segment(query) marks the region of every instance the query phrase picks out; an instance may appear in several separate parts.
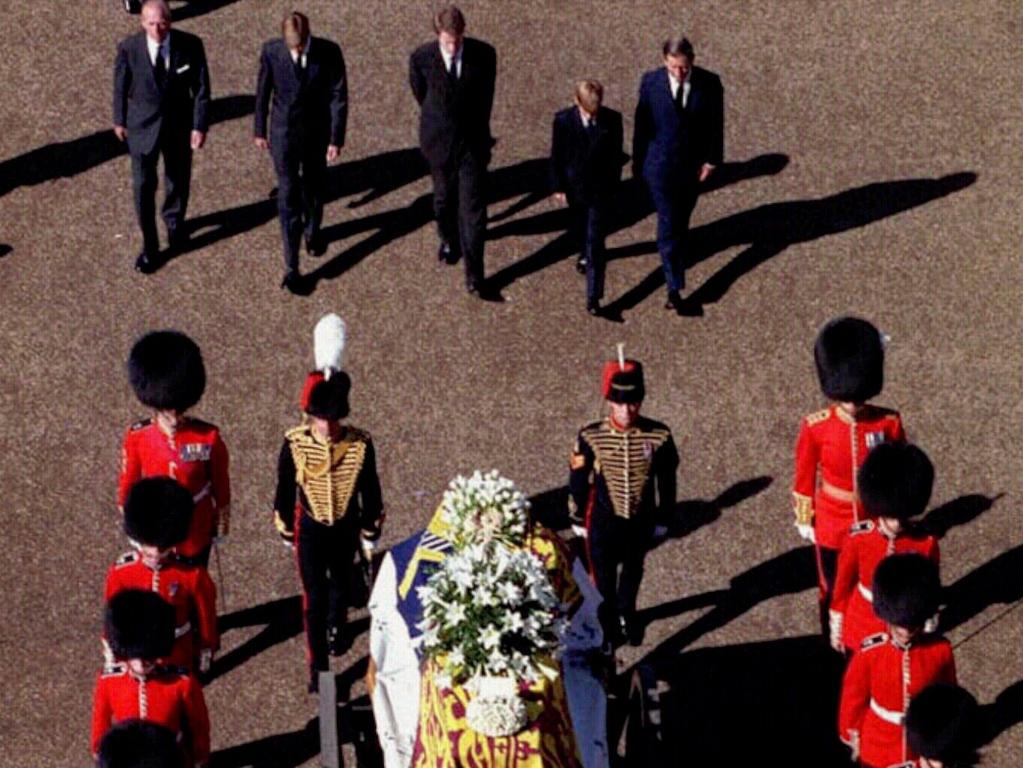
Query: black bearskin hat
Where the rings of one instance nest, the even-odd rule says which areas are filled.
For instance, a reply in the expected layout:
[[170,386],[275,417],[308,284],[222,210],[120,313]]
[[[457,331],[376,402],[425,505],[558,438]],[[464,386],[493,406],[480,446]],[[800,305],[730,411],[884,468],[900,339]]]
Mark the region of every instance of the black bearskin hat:
[[934,467],[924,451],[914,445],[895,443],[882,443],[871,451],[857,473],[857,485],[860,498],[867,512],[872,516],[896,518],[904,520],[920,515],[925,511],[930,499],[934,481]]
[[351,386],[351,381],[348,375],[342,371],[333,374],[330,378],[317,383],[311,390],[305,412],[311,416],[333,421],[346,417],[349,412],[349,394]]
[[104,735],[99,748],[97,768],[184,768],[183,755],[173,732],[164,726],[138,719],[132,719],[117,723]]
[[936,613],[939,605],[941,586],[937,567],[934,562],[919,554],[897,554],[886,557],[878,566],[873,577],[873,608],[877,617],[888,623],[907,629],[919,629]]
[[841,317],[827,323],[818,334],[814,349],[814,356],[821,388],[827,398],[842,402],[866,402],[880,393],[883,386],[884,351],[879,331],[868,321],[853,317]]
[[907,739],[910,748],[916,753],[924,757],[961,765],[974,762],[976,758],[974,751],[977,740],[977,701],[969,692],[959,686],[939,683],[929,686],[912,698],[906,714]]
[[177,331],[166,330],[148,333],[140,338],[132,348],[127,364],[129,379],[139,401],[145,405],[158,410],[172,410],[185,411],[198,403],[205,389],[206,377],[204,365],[199,347],[186,335]]
[[107,604],[105,622],[106,639],[115,658],[125,660],[134,658],[153,661],[170,655],[174,645],[175,619],[174,608],[151,590],[123,590],[113,596]]
[[194,506],[193,497],[180,483],[170,477],[153,477],[139,480],[130,488],[124,507],[124,529],[127,536],[134,541],[164,550],[169,549],[184,540],[188,535]]

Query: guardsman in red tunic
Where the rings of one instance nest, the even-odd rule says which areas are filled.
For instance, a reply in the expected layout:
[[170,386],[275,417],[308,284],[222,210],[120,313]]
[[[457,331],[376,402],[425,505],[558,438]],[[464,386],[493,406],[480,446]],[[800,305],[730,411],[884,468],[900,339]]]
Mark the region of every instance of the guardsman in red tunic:
[[920,692],[913,700],[908,709],[906,719],[907,740],[911,750],[919,755],[918,763],[912,763],[912,768],[968,768],[980,761],[975,749],[979,741],[978,714],[978,703],[970,693],[959,686],[946,684],[935,684]]
[[287,431],[278,457],[278,480],[274,506],[274,524],[285,543],[294,545],[303,591],[303,611],[307,640],[310,693],[318,689],[318,673],[329,669],[329,656],[343,654],[347,641],[344,630],[353,562],[358,547],[369,548],[381,535],[383,505],[373,443],[368,433],[342,422],[349,410],[350,378],[342,371],[313,387],[305,412],[309,421]]
[[872,450],[858,473],[857,482],[863,508],[871,518],[855,524],[840,554],[830,614],[831,643],[835,650],[853,652],[859,649],[865,637],[885,631],[885,624],[873,611],[871,586],[876,567],[888,555],[916,552],[939,564],[939,548],[937,539],[908,522],[925,511],[933,488],[934,468],[925,453],[916,446],[903,443],[887,443]]
[[121,722],[113,726],[101,740],[96,768],[184,768],[184,758],[174,733],[165,727],[138,719],[134,719]]
[[912,765],[917,756],[906,742],[905,714],[912,700],[930,684],[956,682],[955,666],[951,644],[944,637],[923,632],[924,623],[935,613],[938,606],[940,587],[937,568],[933,562],[918,554],[895,554],[885,559],[876,569],[873,584],[874,610],[888,625],[888,632],[870,636],[863,641],[861,649],[852,656],[844,676],[839,709],[839,737],[852,748],[854,758],[867,768],[889,768],[893,766]]
[[193,506],[192,495],[173,479],[160,477],[140,480],[129,491],[124,510],[125,533],[137,549],[121,556],[108,571],[105,594],[106,601],[125,589],[151,590],[173,606],[176,614],[175,641],[173,650],[167,660],[168,665],[206,673],[219,646],[216,612],[216,594],[214,585],[206,569],[179,561],[174,557],[173,548],[185,538],[189,529]]
[[201,399],[206,383],[205,369],[199,348],[190,338],[177,331],[157,331],[143,336],[133,347],[127,364],[130,381],[140,402],[155,410],[154,417],[137,422],[130,427],[124,439],[122,469],[119,482],[118,503],[122,510],[129,490],[136,481],[144,477],[165,476],[174,478],[192,494],[195,505],[189,536],[176,548],[180,558],[206,567],[214,534],[227,535],[230,521],[230,490],[227,449],[216,426],[184,414]]
[[828,322],[818,335],[813,352],[822,392],[834,402],[829,407],[803,418],[797,442],[793,494],[796,527],[802,537],[816,544],[821,629],[826,638],[829,634],[829,611],[836,572],[838,555],[852,526],[865,518],[856,487],[856,472],[871,449],[885,442],[903,442],[905,438],[899,413],[866,402],[882,391],[884,352],[880,333],[872,324],[859,318],[843,317]]
[[157,665],[172,651],[174,636],[174,609],[150,590],[126,590],[116,595],[107,603],[105,633],[117,663],[104,669],[98,677],[95,689],[91,740],[93,755],[97,757],[103,738],[113,725],[127,720],[140,719],[166,727],[183,740],[187,766],[206,766],[210,756],[210,732],[208,714],[201,687],[197,680],[182,669]]
[[617,646],[625,639],[633,646],[642,643],[643,627],[637,616],[636,603],[643,574],[645,556],[654,535],[654,528],[674,514],[679,456],[671,431],[665,424],[639,415],[646,390],[641,363],[621,358],[604,366],[603,394],[609,405],[609,415],[580,429],[570,459],[569,488],[569,511],[574,532],[586,539],[592,578],[603,599],[599,611],[605,639]]

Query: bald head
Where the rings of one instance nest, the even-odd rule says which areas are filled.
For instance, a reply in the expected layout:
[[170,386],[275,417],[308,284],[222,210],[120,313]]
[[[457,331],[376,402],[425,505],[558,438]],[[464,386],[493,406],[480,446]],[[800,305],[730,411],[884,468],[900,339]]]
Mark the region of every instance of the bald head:
[[162,43],[168,35],[171,25],[171,12],[166,0],[145,0],[141,10],[141,25],[147,36],[157,42]]

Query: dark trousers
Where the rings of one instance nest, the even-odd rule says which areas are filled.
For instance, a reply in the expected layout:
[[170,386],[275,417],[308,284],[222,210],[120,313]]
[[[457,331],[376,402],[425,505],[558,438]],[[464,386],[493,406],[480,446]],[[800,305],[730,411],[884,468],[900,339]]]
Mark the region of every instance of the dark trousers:
[[307,641],[309,667],[312,674],[329,669],[328,631],[343,632],[346,615],[348,594],[354,557],[357,546],[357,531],[342,520],[331,526],[324,525],[303,514],[297,519],[296,554],[303,591],[303,615]]
[[318,237],[322,222],[326,180],[326,145],[289,144],[273,152],[273,160],[278,179],[278,209],[283,242],[285,267],[289,270],[298,270],[300,248],[303,235],[308,240]]
[[603,298],[606,264],[605,238],[607,217],[607,206],[597,203],[588,204],[569,200],[570,232],[574,242],[579,249],[580,257],[586,260],[587,298],[588,302],[598,301]]
[[155,200],[158,183],[158,160],[162,153],[164,166],[164,201],[160,212],[168,232],[174,231],[185,219],[190,187],[192,151],[190,145],[190,133],[166,132],[160,136],[151,152],[131,155],[134,202],[137,219],[143,236],[143,248],[148,255],[155,256],[160,250],[155,217]]
[[820,621],[822,634],[826,639],[830,638],[829,611],[836,579],[839,550],[820,546],[815,546],[818,572]]
[[465,261],[466,284],[479,286],[484,280],[484,265],[483,256],[486,225],[486,195],[485,191],[486,161],[470,152],[454,152],[445,165],[431,166],[434,194],[434,211],[440,239],[450,245]]
[[670,178],[663,181],[647,180],[657,215],[657,245],[661,258],[668,293],[680,291],[685,287],[684,271],[690,219],[698,198],[698,189],[696,184],[672,184]]
[[592,510],[588,531],[588,544],[591,569],[598,590],[603,598],[600,610],[601,623],[606,639],[619,636],[619,619],[634,620],[636,613],[636,603],[644,570],[644,559],[652,538],[653,524],[644,516],[628,519],[617,516],[611,511],[597,507]]

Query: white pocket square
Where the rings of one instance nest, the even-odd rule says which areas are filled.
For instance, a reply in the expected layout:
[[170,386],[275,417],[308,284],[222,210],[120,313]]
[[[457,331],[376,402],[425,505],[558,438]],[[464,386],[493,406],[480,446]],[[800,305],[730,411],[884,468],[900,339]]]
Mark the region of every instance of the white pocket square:
[[190,69],[190,64],[186,64],[176,69],[176,74],[180,74]]

